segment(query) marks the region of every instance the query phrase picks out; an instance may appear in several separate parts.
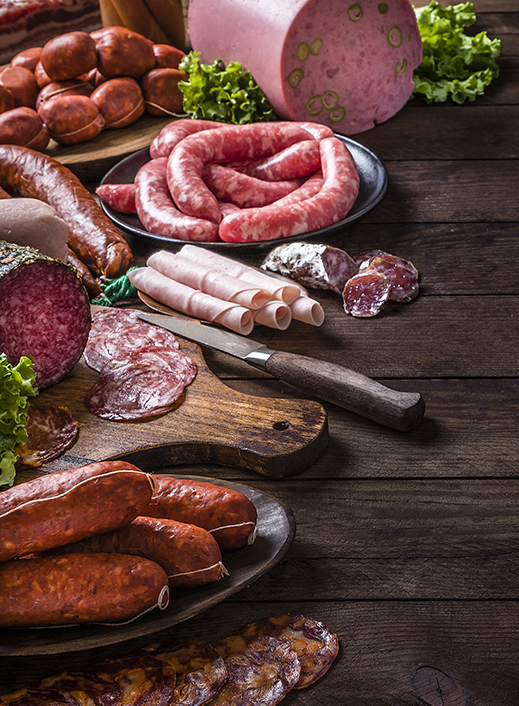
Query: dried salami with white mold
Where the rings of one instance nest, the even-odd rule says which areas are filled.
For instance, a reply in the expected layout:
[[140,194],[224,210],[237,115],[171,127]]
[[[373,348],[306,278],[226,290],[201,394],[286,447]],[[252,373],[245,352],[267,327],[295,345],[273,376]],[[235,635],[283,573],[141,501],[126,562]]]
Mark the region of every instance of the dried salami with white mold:
[[389,298],[390,294],[390,285],[388,279],[384,274],[373,271],[366,271],[353,276],[346,284],[343,293],[343,302],[345,311],[355,317],[363,318],[376,316],[381,310],[383,306]]
[[413,300],[419,294],[419,286],[418,281],[419,273],[415,266],[409,261],[382,251],[378,251],[371,256],[360,265],[360,272],[374,271],[384,274],[387,278],[390,284],[390,294],[389,298],[391,301],[406,302]]
[[59,260],[44,255],[36,249],[0,241],[0,348],[12,364],[17,363],[22,355],[32,356],[36,377],[36,385],[40,390],[57,382],[70,372],[82,355],[88,338],[90,326],[90,306],[88,294],[73,268]]
[[261,265],[261,269],[278,273],[288,277],[307,287],[330,290],[342,294],[346,282],[358,272],[358,266],[346,251],[328,245],[298,242],[279,245],[269,253]]

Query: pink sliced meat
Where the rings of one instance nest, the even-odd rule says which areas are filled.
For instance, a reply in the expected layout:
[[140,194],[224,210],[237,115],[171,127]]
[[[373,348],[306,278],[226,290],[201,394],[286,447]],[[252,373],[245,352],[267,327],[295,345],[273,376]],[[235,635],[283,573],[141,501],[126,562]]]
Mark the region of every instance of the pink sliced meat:
[[167,124],[154,139],[150,146],[150,156],[153,160],[159,157],[168,157],[175,146],[183,139],[189,135],[202,131],[222,127],[222,123],[211,121],[188,119],[179,119]]
[[179,350],[179,343],[171,332],[138,319],[135,323],[130,324],[124,330],[108,331],[89,337],[84,352],[84,357],[88,366],[97,371],[101,371],[107,363],[113,360],[123,360],[130,353],[136,349],[155,346],[162,347],[168,347],[175,350]]
[[97,383],[92,387],[87,396],[85,402],[90,412],[102,418],[113,420],[136,420],[160,415],[168,411],[183,393],[184,389],[196,376],[196,367],[191,359],[180,351],[176,351],[168,348],[151,347],[138,349],[127,356],[124,360],[111,362],[106,365]]
[[67,409],[61,407],[36,405],[31,403],[28,408],[26,428],[28,435],[28,441],[22,445],[17,445],[16,450],[18,457],[17,465],[38,467],[47,462],[59,456],[72,445],[78,434],[78,422],[74,420]]
[[291,122],[254,123],[243,125],[230,125],[190,135],[179,142],[169,156],[167,166],[167,181],[173,200],[178,208],[187,215],[208,220],[218,224],[222,218],[217,199],[203,182],[203,170],[206,163],[252,160],[270,156],[291,145],[302,140],[312,139],[309,133],[301,127],[292,123]]
[[129,308],[103,307],[96,310],[92,313],[90,335],[93,336],[102,332],[121,331],[130,325],[143,321],[138,318],[139,310]]
[[205,183],[218,200],[234,203],[241,208],[258,207],[270,204],[292,192],[299,187],[301,183],[299,179],[282,180],[270,182],[238,171],[224,165],[212,163],[205,166],[203,170],[203,179]]
[[381,257],[390,262],[397,263],[403,266],[418,278],[419,274],[417,269],[412,262],[391,254],[383,250],[377,249],[374,250],[366,251],[358,255],[354,259],[360,269],[368,267],[371,260],[378,257]]
[[292,0],[281,5],[279,0],[263,0],[259,3],[248,0],[218,0],[218,11],[214,12],[214,0],[197,0],[189,4],[188,21],[192,48],[200,53],[201,62],[212,64],[217,58],[227,64],[236,60],[248,69],[264,92],[277,114],[288,120],[319,122],[347,135],[365,131],[393,116],[404,106],[414,90],[413,72],[422,60],[422,42],[412,4],[407,0],[364,0],[352,3],[341,0]]
[[176,207],[172,199],[166,175],[167,158],[163,157],[152,160],[141,167],[135,176],[136,197],[135,195],[137,213],[142,224],[150,233],[179,240],[203,242],[213,242],[218,240],[218,229],[216,223],[209,220],[190,216],[183,213]]
[[307,140],[290,146],[270,157],[252,163],[244,168],[244,172],[259,179],[271,181],[293,179],[306,177],[321,168],[319,145],[317,140]]
[[239,212],[225,217],[219,227],[220,238],[227,242],[253,242],[281,238],[300,234],[315,230],[337,222],[345,217],[355,202],[359,188],[359,177],[354,159],[344,143],[336,137],[325,138],[319,142],[324,181],[322,188],[315,196],[296,203],[287,205],[281,201],[262,208],[250,209],[243,209]]
[[346,284],[343,293],[343,302],[345,311],[355,317],[372,317],[378,314],[390,295],[390,285],[388,280],[384,274],[372,271],[357,274],[350,279]]
[[96,188],[96,193],[105,204],[114,210],[121,213],[127,213],[131,214],[136,213],[135,196],[135,186],[132,182],[131,184],[103,184]]

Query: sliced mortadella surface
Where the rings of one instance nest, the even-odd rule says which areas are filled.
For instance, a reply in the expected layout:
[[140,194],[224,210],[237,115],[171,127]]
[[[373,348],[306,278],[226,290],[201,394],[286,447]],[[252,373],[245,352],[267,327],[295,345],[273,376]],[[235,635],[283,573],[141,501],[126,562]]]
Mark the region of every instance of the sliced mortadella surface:
[[169,278],[188,286],[224,300],[233,302],[250,309],[257,309],[270,300],[270,293],[264,289],[248,283],[243,280],[217,271],[212,267],[167,251],[158,251],[149,257],[146,264]]
[[191,44],[194,50],[200,52],[201,62],[211,64],[218,58],[226,64],[237,61],[246,66],[264,92],[277,114],[286,119],[317,122],[330,126],[336,131],[348,135],[365,131],[393,116],[404,106],[414,90],[413,71],[422,61],[422,42],[412,4],[407,0],[304,0],[252,2],[248,0],[218,0],[218,12],[214,12],[214,0],[198,0],[189,4],[188,17]]
[[128,271],[128,277],[133,285],[153,298],[175,310],[195,318],[220,324],[240,334],[247,335],[251,332],[254,326],[254,322],[251,310],[231,302],[227,302],[177,282],[162,274],[151,267],[143,267]]
[[273,298],[279,299],[289,304],[300,295],[301,289],[298,285],[288,280],[282,281],[258,270],[234,260],[192,245],[184,245],[179,252],[184,257],[222,272],[250,283],[255,284],[269,292]]

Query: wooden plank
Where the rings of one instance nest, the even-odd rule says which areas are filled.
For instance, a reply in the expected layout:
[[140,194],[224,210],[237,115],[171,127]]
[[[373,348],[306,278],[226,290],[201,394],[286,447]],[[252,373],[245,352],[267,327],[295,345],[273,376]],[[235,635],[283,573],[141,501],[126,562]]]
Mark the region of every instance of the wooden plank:
[[366,216],[365,221],[370,223],[413,222],[448,223],[452,222],[469,223],[476,221],[503,222],[519,222],[519,202],[514,195],[519,191],[519,170],[514,160],[507,161],[481,160],[475,159],[461,162],[453,160],[390,162],[386,164],[389,174],[389,183],[385,198]]

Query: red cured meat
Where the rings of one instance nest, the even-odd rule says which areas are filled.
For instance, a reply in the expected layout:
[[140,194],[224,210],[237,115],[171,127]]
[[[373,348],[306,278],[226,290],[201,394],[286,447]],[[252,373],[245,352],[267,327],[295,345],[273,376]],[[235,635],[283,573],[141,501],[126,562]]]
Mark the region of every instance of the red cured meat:
[[95,310],[92,315],[90,335],[93,336],[100,333],[114,331],[119,331],[123,330],[129,326],[143,321],[137,316],[140,312],[135,309],[125,309],[113,307],[105,307]]
[[166,348],[152,347],[138,349],[120,361],[114,360],[106,365],[99,380],[90,390],[85,401],[88,409],[97,416],[113,420],[135,420],[159,415],[169,410],[182,393],[184,389],[193,379],[196,373],[196,367],[190,358],[181,352]]
[[84,352],[85,362],[94,370],[101,371],[107,363],[114,360],[123,361],[128,354],[137,349],[141,348],[157,346],[162,348],[167,347],[175,350],[179,350],[179,343],[171,332],[138,319],[121,330],[111,330],[89,336]]
[[59,407],[30,404],[28,410],[26,428],[28,435],[28,441],[22,445],[17,445],[16,450],[18,457],[17,465],[38,467],[57,457],[73,444],[78,434],[78,424],[66,409]]
[[403,107],[414,90],[413,71],[422,61],[422,43],[412,5],[408,0],[361,0],[352,3],[341,0],[292,0],[288,3],[271,0],[256,2],[249,0],[219,0],[217,13],[213,8],[214,0],[198,0],[189,4],[188,19],[190,38],[193,49],[200,52],[202,62],[211,64],[218,58],[226,64],[237,60],[250,71],[279,116],[296,121],[310,120],[325,124],[344,134],[353,134],[367,130],[389,118]]
[[238,213],[227,216],[220,225],[219,232],[221,239],[227,242],[249,242],[279,238],[305,233],[331,224],[344,218],[355,202],[359,188],[359,178],[355,162],[346,146],[337,137],[323,139],[319,142],[324,181],[322,188],[315,196],[291,205],[280,202],[262,208],[252,209],[243,209]]
[[390,295],[390,287],[388,279],[383,274],[371,271],[357,274],[346,283],[343,293],[343,301],[345,311],[355,317],[372,317],[378,314]]
[[384,274],[388,279],[390,286],[390,300],[401,302],[407,302],[413,300],[419,294],[419,287],[416,273],[411,269],[402,261],[398,258],[390,256],[377,256],[369,260],[367,267],[362,267],[362,272],[370,272],[374,271]]
[[187,136],[177,144],[169,156],[167,164],[167,181],[173,199],[176,205],[182,212],[194,217],[206,219],[217,224],[222,219],[217,200],[204,183],[202,174],[205,164],[212,162],[222,162],[252,160],[270,156],[291,145],[302,140],[311,139],[308,132],[301,127],[287,122],[273,122],[271,123],[254,123],[243,125],[230,125]]
[[150,233],[181,240],[204,242],[213,242],[218,240],[218,230],[216,224],[206,219],[191,217],[181,212],[175,205],[172,200],[166,176],[167,157],[155,159],[144,165],[137,173],[135,178],[136,196],[136,210],[142,224]]

